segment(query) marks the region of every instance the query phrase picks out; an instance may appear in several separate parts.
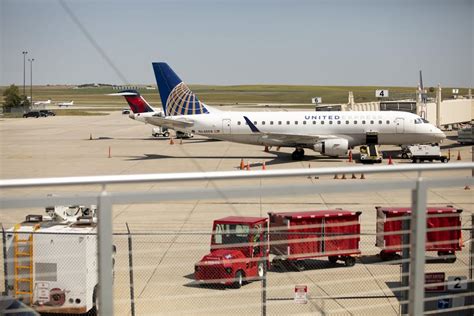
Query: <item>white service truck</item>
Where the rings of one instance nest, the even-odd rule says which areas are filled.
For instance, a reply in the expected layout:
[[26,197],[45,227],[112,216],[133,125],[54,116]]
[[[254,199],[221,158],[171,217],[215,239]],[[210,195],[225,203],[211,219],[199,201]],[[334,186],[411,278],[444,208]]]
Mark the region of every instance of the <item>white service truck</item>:
[[98,275],[97,234],[95,209],[80,206],[46,208],[48,215],[28,215],[25,221],[9,229],[4,231],[4,249],[6,266],[5,275],[7,295],[17,298],[41,313],[79,314],[84,313],[96,314],[98,309]]
[[437,145],[431,145],[413,145],[408,147],[409,152],[409,156],[413,163],[420,163],[426,161],[432,162],[436,160],[446,163],[449,161],[449,157],[442,155],[440,147]]

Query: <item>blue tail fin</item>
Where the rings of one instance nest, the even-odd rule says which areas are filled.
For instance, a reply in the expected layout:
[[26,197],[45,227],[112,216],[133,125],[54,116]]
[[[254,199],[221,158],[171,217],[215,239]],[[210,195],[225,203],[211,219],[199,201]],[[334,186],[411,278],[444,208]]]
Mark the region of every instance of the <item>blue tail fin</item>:
[[159,62],[152,63],[164,111],[166,116],[184,115],[203,114],[208,114],[209,112],[205,105],[199,101],[197,97],[166,63]]

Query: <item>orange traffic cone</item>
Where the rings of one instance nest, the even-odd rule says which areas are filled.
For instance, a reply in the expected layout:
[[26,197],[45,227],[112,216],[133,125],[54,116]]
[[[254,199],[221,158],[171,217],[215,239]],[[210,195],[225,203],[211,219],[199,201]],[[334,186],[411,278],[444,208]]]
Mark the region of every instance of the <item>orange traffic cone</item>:
[[240,164],[240,170],[244,170],[245,168],[245,164],[243,159],[242,157]]
[[461,160],[461,155],[459,149],[458,151],[457,160]]
[[341,179],[346,179],[346,175],[344,174],[343,174]]
[[395,163],[393,163],[391,155],[389,155],[388,165],[392,165]]
[[248,161],[246,165],[246,170],[250,170],[250,164]]
[[352,152],[353,151],[349,150],[349,157],[348,162],[351,163],[353,162]]
[[352,173],[351,179],[357,179],[357,178],[355,174],[356,173]]
[[363,173],[362,172],[360,179],[365,179],[365,177]]
[[265,146],[264,152],[269,152],[269,147],[267,146]]
[[169,143],[170,145],[174,145],[174,141],[172,137],[170,137],[170,142]]
[[336,174],[335,174],[333,179],[339,179],[338,175]]
[[262,165],[262,170],[266,170],[266,165],[264,161]]

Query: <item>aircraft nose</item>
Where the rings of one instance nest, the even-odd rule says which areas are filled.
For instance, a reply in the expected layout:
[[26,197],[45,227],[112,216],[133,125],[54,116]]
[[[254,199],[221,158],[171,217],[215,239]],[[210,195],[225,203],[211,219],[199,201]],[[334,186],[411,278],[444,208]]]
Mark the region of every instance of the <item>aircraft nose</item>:
[[444,140],[445,138],[446,140],[446,136],[440,129],[436,128],[435,127],[434,134],[434,135],[438,142],[440,142]]

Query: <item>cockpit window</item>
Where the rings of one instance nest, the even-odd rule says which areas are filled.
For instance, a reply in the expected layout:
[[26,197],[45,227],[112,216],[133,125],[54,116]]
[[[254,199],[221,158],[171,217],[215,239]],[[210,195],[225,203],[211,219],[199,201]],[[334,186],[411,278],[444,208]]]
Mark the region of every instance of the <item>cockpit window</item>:
[[416,118],[415,120],[415,124],[422,124],[423,122],[424,121],[420,118]]

